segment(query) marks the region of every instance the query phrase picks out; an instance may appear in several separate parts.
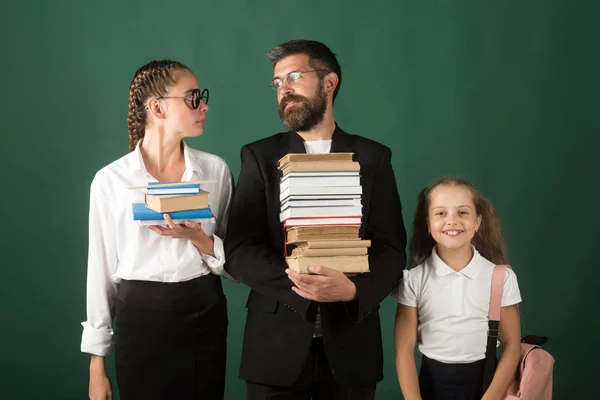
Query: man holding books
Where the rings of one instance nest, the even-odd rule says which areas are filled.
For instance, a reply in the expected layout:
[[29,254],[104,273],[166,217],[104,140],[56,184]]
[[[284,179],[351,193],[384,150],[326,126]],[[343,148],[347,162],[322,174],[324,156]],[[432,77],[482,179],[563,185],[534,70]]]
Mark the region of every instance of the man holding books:
[[366,138],[346,133],[336,124],[333,114],[333,104],[340,87],[342,74],[337,59],[328,47],[319,42],[301,40],[283,43],[268,53],[275,71],[271,85],[276,90],[281,120],[289,130],[244,146],[241,152],[242,166],[230,213],[225,244],[227,272],[251,288],[247,304],[248,311],[239,377],[247,381],[247,399],[266,399],[277,394],[277,399],[370,399],[374,397],[376,383],[382,379],[383,354],[378,306],[398,283],[405,265],[406,236],[389,148]]

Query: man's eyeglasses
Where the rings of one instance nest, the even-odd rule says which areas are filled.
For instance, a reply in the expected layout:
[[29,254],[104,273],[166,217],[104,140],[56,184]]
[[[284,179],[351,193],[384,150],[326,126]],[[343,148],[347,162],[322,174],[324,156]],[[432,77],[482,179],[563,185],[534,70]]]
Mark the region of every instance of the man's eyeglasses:
[[[294,83],[300,79],[304,73],[319,72],[329,72],[328,70],[322,69],[316,69],[318,70],[298,71],[293,71],[287,74],[284,78],[289,84]],[[279,89],[283,84],[283,78],[274,78],[269,85],[273,90]]]
[[201,101],[208,105],[209,93],[208,89],[203,89],[201,92],[200,89],[194,89],[189,96],[169,96],[157,97],[157,99],[166,99],[183,98],[187,105],[193,109],[198,109]]

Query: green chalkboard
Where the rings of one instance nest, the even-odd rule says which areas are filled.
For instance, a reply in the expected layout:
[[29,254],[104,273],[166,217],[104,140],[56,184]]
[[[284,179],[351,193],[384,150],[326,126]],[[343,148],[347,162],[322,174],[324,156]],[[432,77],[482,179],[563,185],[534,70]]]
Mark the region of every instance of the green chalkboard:
[[[224,157],[236,178],[240,167],[239,152],[242,145],[283,130],[276,109],[276,96],[268,86],[272,71],[265,54],[272,46],[290,39],[307,38],[326,42],[338,55],[345,79],[336,104],[335,117],[342,128],[390,146],[406,222],[411,222],[418,190],[442,174],[467,176],[494,202],[502,218],[512,265],[517,273],[524,301],[522,305],[523,332],[549,336],[548,348],[556,358],[555,399],[588,398],[593,389],[592,367],[597,299],[595,243],[599,222],[595,206],[599,170],[592,158],[598,147],[599,40],[598,3],[572,0],[488,1],[463,0],[305,1],[97,1],[5,2],[0,13],[1,53],[1,198],[2,223],[0,399],[87,399],[89,357],[79,351],[85,304],[89,186],[96,170],[127,153],[127,101],[129,81],[137,68],[152,59],[173,58],[191,66],[202,86],[212,90],[205,134],[187,144]],[[230,319],[226,399],[243,399],[244,385],[237,377],[248,288],[225,283]],[[401,399],[394,366],[393,327],[395,304],[388,298],[381,309],[385,351],[385,380],[378,385],[377,399]],[[114,377],[113,360],[108,358],[109,370]]]

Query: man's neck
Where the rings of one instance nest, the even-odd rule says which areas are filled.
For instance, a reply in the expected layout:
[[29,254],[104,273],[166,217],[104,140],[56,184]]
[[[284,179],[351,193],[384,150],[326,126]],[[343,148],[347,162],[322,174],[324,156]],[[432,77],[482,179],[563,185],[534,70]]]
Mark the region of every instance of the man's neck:
[[326,111],[322,122],[310,130],[306,131],[297,132],[303,139],[305,141],[328,140],[331,139],[335,130],[335,122],[332,112]]

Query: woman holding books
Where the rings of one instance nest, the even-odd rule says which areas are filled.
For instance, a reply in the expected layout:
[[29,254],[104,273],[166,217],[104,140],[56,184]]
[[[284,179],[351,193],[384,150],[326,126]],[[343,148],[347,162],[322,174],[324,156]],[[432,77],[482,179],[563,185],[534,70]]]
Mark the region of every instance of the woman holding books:
[[[225,260],[222,242],[232,193],[231,174],[225,162],[217,156],[188,147],[182,139],[202,135],[208,107],[208,90],[200,90],[196,78],[189,68],[176,61],[151,61],[136,72],[130,85],[128,123],[130,153],[97,171],[91,186],[90,197],[87,293],[87,319],[84,323],[81,351],[91,354],[89,394],[91,400],[113,399],[111,384],[105,369],[105,357],[111,353],[114,338],[116,375],[121,399],[222,399],[224,391],[227,321],[226,304],[220,281]],[[132,204],[144,202],[144,192],[129,187],[147,185],[151,182],[194,182],[203,180],[217,180],[208,187],[208,203],[217,223],[205,224],[189,221],[177,225],[166,213],[163,220],[152,226],[141,226],[133,220]]]

